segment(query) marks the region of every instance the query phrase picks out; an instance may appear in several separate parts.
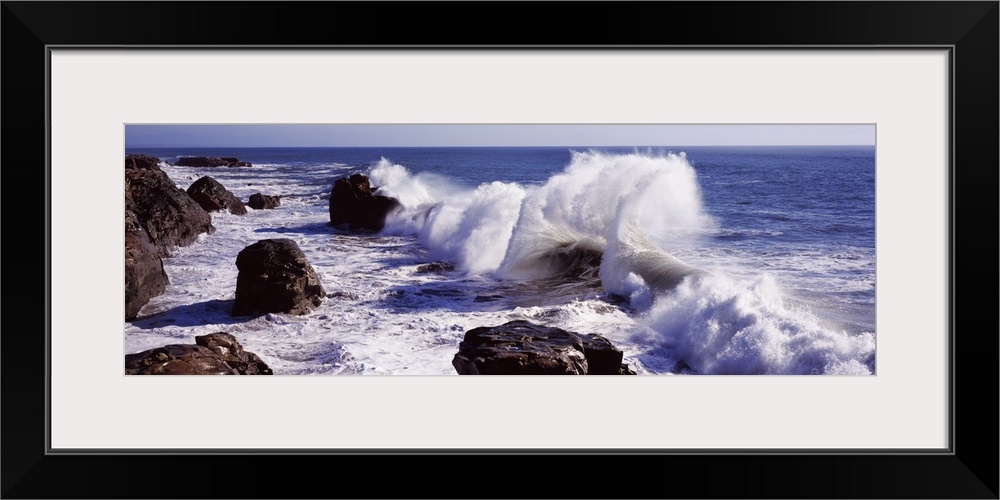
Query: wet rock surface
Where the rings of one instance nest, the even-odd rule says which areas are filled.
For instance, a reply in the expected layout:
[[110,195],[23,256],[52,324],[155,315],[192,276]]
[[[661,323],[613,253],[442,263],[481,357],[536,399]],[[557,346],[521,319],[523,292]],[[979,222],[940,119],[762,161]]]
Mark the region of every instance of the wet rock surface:
[[202,233],[214,233],[210,215],[184,191],[178,188],[158,166],[160,159],[145,155],[126,155],[124,163],[125,195],[125,320],[135,319],[139,311],[151,298],[163,293],[168,282],[161,259],[169,255],[175,247],[190,245]]
[[256,210],[267,209],[273,209],[280,206],[280,196],[275,196],[265,195],[261,193],[255,193],[249,197],[248,204],[250,207]]
[[271,368],[255,354],[244,350],[232,335],[222,332],[195,337],[196,344],[179,344],[169,345],[125,356],[125,373],[130,375],[273,375]]
[[330,224],[334,226],[345,226],[351,230],[360,230],[379,231],[384,227],[386,216],[392,211],[399,207],[400,203],[396,199],[378,195],[373,195],[369,180],[366,176],[359,174],[354,174],[349,177],[341,178],[336,180],[331,191],[329,204]]
[[160,250],[151,242],[147,233],[139,224],[133,212],[126,210],[125,221],[125,320],[135,319],[139,311],[151,298],[163,293],[169,281],[164,270]]
[[201,206],[205,210],[211,212],[225,209],[235,215],[245,215],[247,211],[243,202],[216,180],[208,176],[203,176],[193,183],[187,190],[187,194]]
[[442,273],[456,270],[455,269],[455,265],[447,262],[432,262],[434,263],[420,264],[416,269],[416,273]]
[[139,224],[146,230],[151,242],[158,247],[167,255],[177,246],[186,246],[195,241],[201,233],[213,234],[215,230],[211,223],[211,216],[184,191],[178,188],[158,166],[159,159],[140,155],[127,155],[125,161],[126,209],[133,212]]
[[539,325],[526,321],[514,321],[498,326],[477,328],[467,331],[452,364],[460,375],[609,375],[634,374],[627,366],[622,364],[623,354],[602,336],[594,334],[583,335],[556,328]]
[[306,314],[320,304],[325,293],[312,266],[308,263],[305,256],[293,239],[268,239],[259,241],[243,249],[237,257],[236,265],[239,270],[236,287],[236,299],[232,312],[233,316],[270,313]]

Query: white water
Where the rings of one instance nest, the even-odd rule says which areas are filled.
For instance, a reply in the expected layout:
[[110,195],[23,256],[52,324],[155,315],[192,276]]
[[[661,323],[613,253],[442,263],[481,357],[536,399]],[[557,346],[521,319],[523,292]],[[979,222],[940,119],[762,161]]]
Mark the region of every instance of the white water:
[[386,232],[392,234],[416,234],[433,255],[454,262],[472,274],[490,273],[501,279],[535,279],[549,277],[547,257],[555,250],[574,245],[601,252],[626,223],[642,228],[643,232],[674,243],[686,242],[714,228],[716,223],[702,210],[699,190],[694,170],[681,153],[656,156],[645,154],[611,155],[595,152],[575,152],[568,167],[540,187],[524,187],[514,184],[496,182],[482,185],[471,191],[451,186],[428,174],[411,175],[401,166],[384,159],[371,171],[372,183],[380,187],[380,193],[400,200],[406,209],[389,217]]

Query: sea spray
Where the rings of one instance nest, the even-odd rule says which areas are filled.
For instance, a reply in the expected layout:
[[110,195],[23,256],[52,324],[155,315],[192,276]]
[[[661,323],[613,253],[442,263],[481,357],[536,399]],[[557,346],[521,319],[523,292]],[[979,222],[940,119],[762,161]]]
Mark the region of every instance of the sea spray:
[[603,251],[609,239],[614,237],[622,224],[633,224],[656,236],[661,244],[688,242],[715,226],[715,222],[702,208],[698,183],[694,169],[683,154],[668,153],[659,155],[648,153],[613,154],[591,151],[573,152],[571,162],[563,172],[552,177],[543,186],[528,193],[523,204],[504,259],[496,275],[502,278],[522,279],[543,278],[551,275],[553,266],[549,260],[553,250],[581,244],[589,251]]
[[740,282],[722,275],[701,275],[687,278],[671,291],[657,295],[650,309],[642,315],[640,322],[643,326],[632,339],[637,342],[673,350],[697,374],[869,374],[873,372],[875,343],[874,334],[867,332],[853,335],[824,324],[809,311],[790,307],[784,303],[784,295],[775,280],[766,274],[753,282]]
[[689,265],[658,247],[646,233],[631,223],[623,222],[615,227],[610,236],[600,268],[600,276],[603,287],[610,293],[623,296],[630,297],[643,287],[647,288],[654,293],[667,293],[676,287],[681,281],[690,276],[704,275],[704,271]]
[[454,261],[470,274],[493,273],[501,279],[538,279],[566,273],[568,261],[599,257],[608,239],[625,220],[639,225],[663,240],[688,238],[713,226],[713,219],[703,212],[695,171],[683,154],[612,154],[590,151],[572,153],[572,160],[562,173],[553,176],[541,187],[525,187],[517,184],[496,182],[484,184],[473,190],[452,185],[430,173],[411,174],[406,168],[383,158],[371,169],[370,175],[380,194],[399,199],[406,209],[387,220],[387,234],[416,234],[433,256]]
[[435,203],[456,193],[460,189],[453,185],[444,177],[428,172],[412,174],[402,165],[394,164],[389,160],[383,157],[371,167],[369,174],[371,185],[379,195],[395,198],[404,206],[411,209]]
[[428,173],[414,175],[384,159],[371,170],[372,179],[385,195],[398,197],[407,208],[387,222],[387,231],[393,234],[416,234],[433,258],[450,260],[470,274],[490,274],[502,280],[550,280],[598,276],[605,293],[627,297],[631,308],[638,313],[633,341],[655,350],[662,348],[700,374],[871,374],[874,368],[874,333],[852,335],[822,323],[812,312],[787,306],[780,286],[766,273],[750,283],[687,264],[667,251],[673,245],[690,247],[717,228],[717,222],[703,210],[696,172],[683,154],[610,154],[591,151],[573,153],[569,165],[542,185],[525,187],[514,183],[488,182],[474,189],[455,187]]
[[393,164],[383,158],[371,171],[372,180],[380,185],[379,194],[395,197],[403,203],[405,209],[394,214],[387,220],[385,233],[390,234],[416,234],[432,258],[451,261],[470,274],[492,273],[501,262],[526,189],[512,183],[493,182],[481,185],[472,190],[449,184],[433,174],[412,175],[402,166]]

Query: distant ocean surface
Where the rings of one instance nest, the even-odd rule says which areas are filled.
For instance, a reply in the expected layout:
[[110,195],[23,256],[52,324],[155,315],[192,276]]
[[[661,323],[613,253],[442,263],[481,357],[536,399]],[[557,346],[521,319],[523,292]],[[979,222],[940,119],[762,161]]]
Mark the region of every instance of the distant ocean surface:
[[[204,174],[213,177],[245,202],[254,192],[282,196],[279,209],[253,211],[243,216],[212,212],[215,231],[163,260],[171,284],[123,328],[126,354],[173,343],[193,343],[194,336],[226,330],[268,363],[276,374],[372,374],[455,375],[451,361],[466,330],[521,319],[578,332],[602,334],[625,353],[624,361],[640,374],[870,374],[875,372],[875,147],[658,147],[646,148],[537,147],[459,148],[130,148],[125,152],[148,154],[172,163],[182,156],[229,156],[253,163],[253,168],[197,168],[160,165],[182,190]],[[235,258],[245,246],[266,238],[292,238],[299,244],[329,295],[314,312],[303,316],[270,314],[254,318],[231,318],[237,273]],[[356,172],[368,175],[381,194],[398,198],[404,206],[379,234],[355,234],[329,227],[328,199],[333,180]],[[600,267],[564,272],[565,259],[579,251],[603,253]],[[441,274],[416,272],[417,265],[439,261],[453,263],[457,269]]]

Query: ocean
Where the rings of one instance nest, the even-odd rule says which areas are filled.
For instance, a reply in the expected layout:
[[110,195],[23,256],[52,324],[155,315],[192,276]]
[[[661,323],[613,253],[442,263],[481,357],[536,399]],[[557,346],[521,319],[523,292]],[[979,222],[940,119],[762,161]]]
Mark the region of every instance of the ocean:
[[[640,375],[803,374],[874,375],[875,369],[875,148],[863,146],[785,147],[662,147],[236,148],[129,148],[125,153],[143,153],[172,163],[182,156],[228,156],[253,163],[251,168],[160,166],[182,190],[203,175],[211,176],[245,202],[254,192],[282,196],[280,208],[236,216],[223,211],[210,214],[217,231],[163,259],[170,284],[124,326],[125,354],[175,343],[193,343],[196,335],[225,331],[259,356],[279,375],[456,375],[451,363],[466,330],[520,319],[582,333],[600,333],[624,352],[624,362]],[[308,315],[231,316],[237,275],[236,256],[245,246],[267,238],[292,238],[300,246],[329,296]],[[329,226],[328,197],[334,180],[356,172],[368,175],[381,194],[399,199],[404,209],[390,216],[380,234],[352,233]],[[416,272],[419,265],[433,262],[448,262],[456,268],[439,273]],[[601,255],[599,266],[587,257]]]

